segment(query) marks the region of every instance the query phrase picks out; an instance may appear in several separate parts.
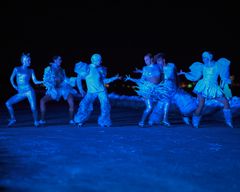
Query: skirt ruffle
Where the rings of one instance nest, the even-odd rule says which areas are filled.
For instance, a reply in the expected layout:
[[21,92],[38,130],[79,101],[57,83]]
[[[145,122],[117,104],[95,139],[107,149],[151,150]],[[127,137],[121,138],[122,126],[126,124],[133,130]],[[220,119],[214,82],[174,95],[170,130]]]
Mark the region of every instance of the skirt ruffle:
[[67,99],[69,95],[70,94],[75,95],[73,94],[77,94],[77,91],[69,85],[65,86],[59,88],[56,88],[48,89],[46,93],[46,95],[50,95],[53,100],[59,101],[61,98],[62,96],[64,100],[68,100]]
[[144,81],[137,83],[137,89],[136,91],[138,95],[146,99],[151,99],[155,101],[164,100],[170,99],[169,98],[169,89],[162,84],[157,84],[157,85],[150,82]]
[[216,83],[212,83],[206,82],[204,80],[200,80],[196,85],[193,91],[194,93],[199,94],[208,99],[213,99],[222,97],[224,94],[223,95],[223,91]]

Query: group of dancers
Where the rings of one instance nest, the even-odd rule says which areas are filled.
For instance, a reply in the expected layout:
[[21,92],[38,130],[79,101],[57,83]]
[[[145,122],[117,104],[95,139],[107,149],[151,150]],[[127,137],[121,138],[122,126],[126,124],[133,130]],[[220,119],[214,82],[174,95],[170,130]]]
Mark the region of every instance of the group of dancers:
[[[161,53],[156,54],[153,58],[151,54],[146,54],[144,58],[146,66],[143,67],[143,70],[134,71],[142,73],[141,79],[134,79],[129,76],[125,79],[135,82],[138,86],[137,93],[144,98],[146,106],[138,126],[145,126],[145,122],[148,117],[148,125],[158,124],[160,121],[163,125],[170,126],[170,122],[168,120],[169,107],[171,103],[175,103],[182,114],[183,120],[188,125],[192,124],[195,129],[199,127],[203,109],[206,99],[215,99],[224,104],[223,114],[228,127],[233,127],[232,121],[232,117],[228,98],[229,100],[231,97],[231,91],[228,86],[231,82],[229,70],[230,70],[230,61],[224,58],[214,61],[212,53],[206,51],[202,55],[202,59],[203,63],[199,62],[195,62],[189,67],[191,72],[183,72],[181,69],[178,74],[175,64],[166,62],[165,54]],[[188,93],[179,87],[178,76],[185,75],[186,78],[191,81],[197,82],[193,92],[197,95],[198,101]],[[221,82],[219,86],[218,79],[219,75],[221,79]],[[190,117],[192,117],[192,121],[190,121]]]
[[[185,123],[196,128],[199,127],[204,105],[206,99],[215,99],[224,104],[223,111],[226,125],[233,128],[231,111],[228,99],[232,96],[228,85],[232,83],[231,82],[229,71],[230,65],[230,61],[224,58],[219,59],[215,61],[211,52],[204,52],[202,55],[202,62],[195,62],[189,68],[191,72],[183,72],[181,69],[178,74],[175,64],[166,62],[165,56],[162,52],[155,55],[147,54],[144,56],[145,66],[140,70],[133,71],[141,74],[141,78],[135,79],[126,74],[125,81],[134,81],[137,85],[136,93],[144,100],[146,107],[138,124],[140,127],[149,126],[160,123],[168,127],[171,125],[168,119],[169,108],[172,103],[176,104],[180,112]],[[27,98],[30,104],[34,121],[34,126],[42,125],[46,124],[45,116],[46,110],[46,102],[53,100],[58,101],[62,98],[68,102],[69,108],[69,123],[80,127],[84,125],[89,118],[93,109],[93,105],[96,99],[99,98],[101,113],[98,119],[98,124],[102,127],[110,127],[112,124],[110,114],[111,108],[108,95],[107,90],[105,85],[121,78],[119,74],[107,79],[107,68],[102,65],[102,58],[100,54],[93,54],[91,57],[91,63],[81,62],[76,63],[74,69],[78,77],[67,77],[64,70],[61,66],[62,60],[60,56],[55,56],[49,66],[44,69],[43,81],[37,81],[34,70],[29,68],[31,64],[30,54],[22,54],[21,59],[21,66],[15,67],[10,78],[13,88],[17,90],[17,94],[6,101],[6,106],[10,115],[8,126],[13,126],[16,122],[13,105]],[[189,80],[197,82],[193,91],[197,96],[198,100],[188,93],[179,87],[178,76],[183,75]],[[36,84],[43,84],[46,89],[46,93],[40,100],[40,121],[38,117],[35,92],[31,85],[31,79]],[[82,96],[77,113],[74,113],[74,95],[78,93]],[[82,85],[84,79],[88,90],[85,92]],[[219,75],[221,79],[221,83],[217,83]],[[74,88],[77,87],[78,91]]]

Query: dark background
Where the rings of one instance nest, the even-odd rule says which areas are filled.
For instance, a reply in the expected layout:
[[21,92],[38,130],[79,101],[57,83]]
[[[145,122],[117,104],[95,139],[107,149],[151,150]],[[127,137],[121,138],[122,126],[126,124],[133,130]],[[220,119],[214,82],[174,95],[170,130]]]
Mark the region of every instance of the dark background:
[[[238,70],[239,56],[239,16],[238,6],[230,1],[174,1],[170,0],[154,1],[122,1],[118,0],[112,1],[94,1],[90,0],[86,1],[25,1],[11,1],[1,2],[0,12],[1,24],[1,58],[0,62],[1,68],[1,96],[4,100],[16,92],[10,85],[9,79],[14,66],[20,65],[20,57],[23,52],[31,52],[32,66],[38,79],[42,78],[44,68],[48,65],[54,55],[61,55],[63,59],[63,66],[69,76],[74,75],[73,68],[75,63],[80,60],[89,62],[92,54],[96,52],[102,54],[103,60],[103,65],[107,66],[109,77],[118,73],[121,75],[131,74],[135,67],[141,68],[144,64],[143,59],[144,54],[150,52],[154,54],[158,52],[165,52],[170,62],[174,62],[178,69],[187,70],[189,65],[193,62],[201,59],[201,55],[202,51],[207,50],[214,51],[216,59],[220,57],[225,57],[232,61],[231,70],[231,74],[235,77],[234,84],[239,84]],[[131,88],[121,87],[125,82],[117,82],[109,87],[110,91],[115,91],[121,94],[130,94],[134,93]],[[234,86],[232,87],[234,95],[239,95],[239,87]],[[181,81],[187,81],[183,77]]]

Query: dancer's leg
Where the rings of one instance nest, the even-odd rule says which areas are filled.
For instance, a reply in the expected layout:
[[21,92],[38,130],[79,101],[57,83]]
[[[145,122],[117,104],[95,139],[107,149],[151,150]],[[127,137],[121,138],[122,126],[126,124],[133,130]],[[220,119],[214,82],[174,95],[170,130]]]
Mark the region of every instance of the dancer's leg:
[[98,119],[98,124],[102,127],[107,126],[107,127],[111,126],[112,122],[111,124],[110,112],[111,108],[108,96],[106,91],[99,93],[98,96],[100,102],[101,110],[101,114]]
[[226,124],[231,128],[233,128],[232,121],[232,115],[231,113],[229,101],[224,97],[220,98],[215,99],[217,100],[223,104],[224,106],[223,111]]
[[82,126],[84,122],[88,119],[90,115],[93,110],[93,104],[97,96],[97,94],[93,93],[87,93],[81,101],[79,105],[78,111],[75,115],[74,117],[74,121],[80,125],[78,126]]
[[38,116],[36,104],[36,96],[34,90],[30,90],[32,91],[28,91],[26,94],[31,108],[33,114],[34,124],[36,126],[40,125],[39,124],[38,120]]
[[202,95],[198,95],[198,104],[197,108],[194,113],[192,119],[192,123],[195,128],[198,128],[199,126],[200,121],[201,117],[201,114],[205,103],[205,99]]
[[10,121],[8,125],[9,126],[13,125],[16,121],[14,113],[13,105],[25,99],[26,97],[27,96],[21,93],[19,93],[13,96],[9,99],[7,101],[5,104],[7,108],[10,115]]
[[145,102],[146,107],[142,115],[142,117],[139,123],[139,126],[144,126],[145,121],[149,115],[152,111],[153,107],[153,101],[150,99],[146,99]]
[[46,123],[45,120],[46,107],[46,103],[52,100],[53,100],[51,96],[49,95],[45,95],[45,96],[41,98],[40,103],[40,107],[41,117],[40,124],[45,124]]
[[70,121],[69,122],[70,124],[74,124],[74,119],[73,121],[74,115],[74,98],[72,94],[69,94],[67,98],[67,100],[69,107],[69,115]]

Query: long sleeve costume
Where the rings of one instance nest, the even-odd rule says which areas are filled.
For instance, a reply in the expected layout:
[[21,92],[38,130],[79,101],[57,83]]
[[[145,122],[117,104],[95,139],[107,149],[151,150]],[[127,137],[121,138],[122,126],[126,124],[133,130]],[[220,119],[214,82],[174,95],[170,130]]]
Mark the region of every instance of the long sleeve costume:
[[75,68],[75,72],[78,74],[77,81],[81,81],[82,79],[86,80],[87,89],[87,93],[86,94],[80,103],[78,111],[75,116],[74,119],[75,122],[81,125],[82,124],[86,121],[88,120],[90,115],[93,110],[93,104],[97,97],[98,97],[100,104],[101,110],[101,114],[98,119],[98,124],[101,126],[111,126],[111,122],[110,113],[111,108],[107,92],[105,85],[105,84],[113,80],[111,79],[106,79],[107,71],[105,67],[100,66],[96,66],[93,64],[88,65],[88,64],[81,62],[80,62],[76,64]]

